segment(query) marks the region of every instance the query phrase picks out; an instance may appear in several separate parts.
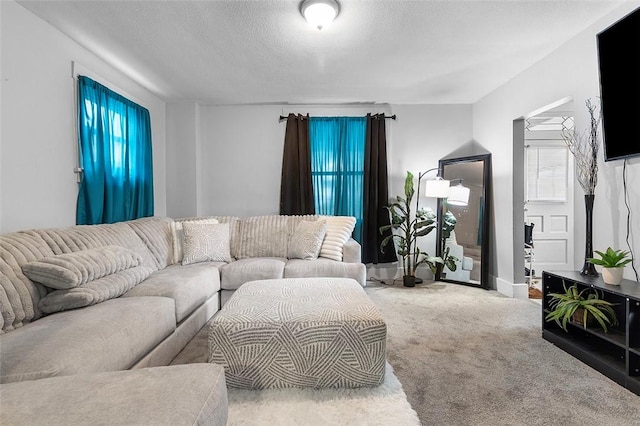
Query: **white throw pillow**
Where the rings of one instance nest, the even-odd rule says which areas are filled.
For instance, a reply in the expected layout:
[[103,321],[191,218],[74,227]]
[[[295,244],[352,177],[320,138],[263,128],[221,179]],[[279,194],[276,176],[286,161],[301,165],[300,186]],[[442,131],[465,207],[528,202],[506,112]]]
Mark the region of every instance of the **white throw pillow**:
[[348,241],[352,234],[356,224],[356,220],[355,217],[345,216],[321,216],[321,219],[326,220],[327,224],[327,230],[320,250],[319,257],[327,258],[338,261],[343,261],[343,246]]
[[302,220],[298,224],[294,232],[290,238],[288,248],[288,259],[301,259],[312,260],[317,258],[327,230],[327,224],[325,220],[310,221]]
[[201,219],[178,220],[171,223],[171,228],[173,243],[173,263],[181,263],[183,258],[183,245],[184,247],[183,238],[183,223],[210,224],[215,224],[219,223],[218,220],[211,218],[203,218]]
[[206,224],[185,222],[183,225],[183,233],[184,241],[182,265],[211,261],[224,262],[231,262],[230,245],[230,229],[229,224]]

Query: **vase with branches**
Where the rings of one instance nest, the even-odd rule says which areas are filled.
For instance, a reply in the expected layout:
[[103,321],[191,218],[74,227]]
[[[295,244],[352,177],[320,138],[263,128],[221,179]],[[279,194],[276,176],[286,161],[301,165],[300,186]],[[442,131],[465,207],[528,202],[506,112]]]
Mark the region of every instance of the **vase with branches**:
[[582,275],[597,276],[598,274],[593,264],[588,261],[593,255],[592,233],[593,229],[593,207],[596,187],[598,179],[599,130],[601,119],[600,115],[596,113],[596,106],[588,98],[585,102],[590,118],[590,125],[588,129],[584,131],[578,131],[575,127],[571,130],[563,129],[562,134],[563,139],[575,160],[575,167],[577,179],[585,194],[586,223],[585,258],[584,264],[580,272]]

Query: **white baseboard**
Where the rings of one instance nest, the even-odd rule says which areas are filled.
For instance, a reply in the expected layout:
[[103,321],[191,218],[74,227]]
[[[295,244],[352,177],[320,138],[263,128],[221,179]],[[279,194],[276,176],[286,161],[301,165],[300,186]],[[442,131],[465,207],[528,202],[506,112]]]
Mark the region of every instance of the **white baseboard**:
[[496,277],[496,283],[497,291],[506,296],[519,299],[528,299],[528,285],[525,283],[511,283],[505,280]]

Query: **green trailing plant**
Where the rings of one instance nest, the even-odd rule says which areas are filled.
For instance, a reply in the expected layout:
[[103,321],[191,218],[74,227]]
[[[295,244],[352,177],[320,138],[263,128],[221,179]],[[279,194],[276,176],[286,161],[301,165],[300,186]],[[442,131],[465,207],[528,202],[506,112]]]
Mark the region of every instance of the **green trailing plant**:
[[587,258],[587,261],[593,264],[609,268],[616,268],[623,267],[627,264],[633,260],[628,258],[629,252],[621,250],[615,250],[610,247],[608,247],[604,253],[595,249],[595,253],[600,256],[600,259],[596,258]]
[[544,319],[548,322],[553,320],[567,332],[567,323],[577,314],[585,329],[587,328],[588,318],[594,318],[607,333],[609,325],[617,325],[617,320],[615,312],[613,308],[614,304],[600,298],[597,291],[590,288],[585,288],[580,291],[576,285],[567,288],[563,282],[564,293],[550,293],[551,300],[550,303],[551,310]]
[[393,233],[382,240],[381,245],[382,252],[392,239],[396,242],[396,251],[402,262],[404,276],[415,276],[416,268],[422,264],[436,265],[443,262],[440,257],[430,256],[418,247],[417,239],[427,235],[437,227],[437,217],[431,209],[420,209],[416,200],[416,212],[412,213],[411,204],[415,193],[413,181],[415,177],[411,172],[407,172],[404,187],[404,193],[405,197],[397,196],[395,201],[384,207],[390,212],[391,224],[380,227],[381,234],[390,229]]

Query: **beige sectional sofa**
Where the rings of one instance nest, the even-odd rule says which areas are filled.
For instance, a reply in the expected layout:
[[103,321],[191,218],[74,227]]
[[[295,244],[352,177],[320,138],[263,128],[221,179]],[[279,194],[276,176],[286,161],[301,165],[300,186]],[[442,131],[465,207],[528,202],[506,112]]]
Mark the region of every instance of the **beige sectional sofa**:
[[[193,219],[148,218],[113,224],[21,231],[0,236],[0,384],[62,376],[96,373],[167,365],[238,287],[248,281],[271,278],[333,276],[354,278],[364,286],[366,277],[365,265],[360,262],[360,247],[357,242],[344,238],[344,224],[333,223],[335,229],[331,232],[327,229],[323,249],[330,236],[342,233],[338,239],[341,259],[336,260],[335,241],[329,244],[329,256],[312,259],[288,259],[289,242],[301,221],[310,222],[326,219],[313,216],[273,216],[248,218],[211,217],[220,224],[228,224],[230,259],[226,262],[197,262],[182,265],[175,257],[176,242],[175,223],[193,223]],[[25,265],[34,264],[41,267],[45,262],[49,269],[75,262],[83,271],[73,276],[71,281],[81,280],[83,284],[70,289],[58,287],[50,288],[27,277]],[[93,254],[114,247],[117,253],[133,260],[134,267],[123,261],[104,262],[97,266],[87,261]],[[72,275],[65,270],[50,285],[55,285]],[[48,314],[52,309],[61,311]]]

